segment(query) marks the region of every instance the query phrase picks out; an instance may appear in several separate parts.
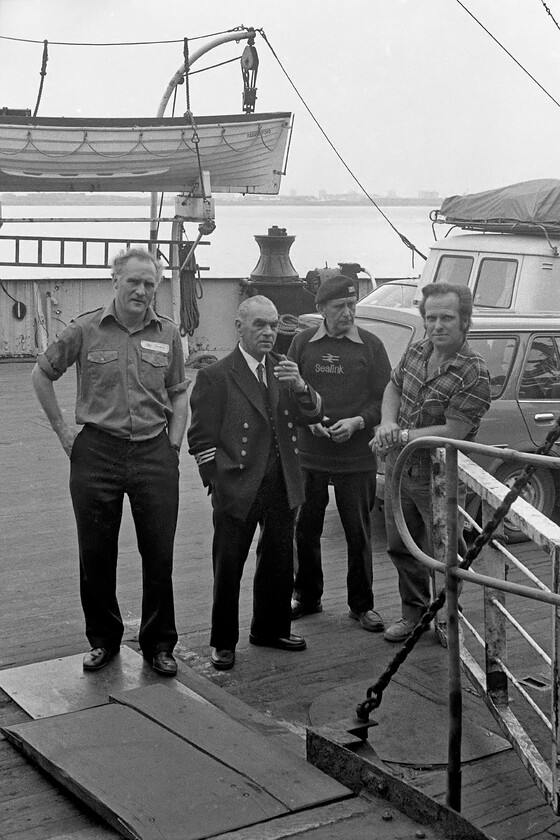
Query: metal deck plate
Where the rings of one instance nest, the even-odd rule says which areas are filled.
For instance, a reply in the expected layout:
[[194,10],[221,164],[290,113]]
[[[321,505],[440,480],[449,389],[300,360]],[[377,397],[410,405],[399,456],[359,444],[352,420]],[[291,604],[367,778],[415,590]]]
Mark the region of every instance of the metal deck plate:
[[92,707],[107,703],[109,692],[117,692],[154,684],[162,680],[145,661],[141,655],[124,645],[108,665],[98,672],[85,672],[82,666],[83,654],[46,661],[0,671],[0,686],[27,714],[36,719]]
[[78,797],[126,837],[148,840],[193,840],[262,821],[289,812],[285,806],[261,787],[132,709],[115,703],[8,727],[2,730],[8,739],[61,784]]
[[[437,702],[419,694],[393,680],[384,693],[381,705],[370,716],[380,724],[369,730],[369,742],[383,762],[420,766],[442,765],[447,763],[448,747],[448,714],[445,700]],[[327,725],[352,715],[358,703],[365,699],[367,687],[371,684],[370,680],[340,686],[320,696],[311,706],[309,713],[312,726]],[[512,748],[506,740],[474,722],[464,715],[462,730],[462,761],[469,761]]]
[[235,720],[189,689],[176,682],[174,688],[162,684],[110,695],[117,701],[139,712],[243,776],[272,795],[291,811],[318,805],[347,797],[352,793],[348,788],[321,772],[303,759],[285,750],[272,739],[262,736]]

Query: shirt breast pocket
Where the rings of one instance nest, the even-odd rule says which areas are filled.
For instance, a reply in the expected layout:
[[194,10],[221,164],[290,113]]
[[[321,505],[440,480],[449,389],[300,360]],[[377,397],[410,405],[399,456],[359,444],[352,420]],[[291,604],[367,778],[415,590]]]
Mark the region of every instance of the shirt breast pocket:
[[89,374],[93,383],[102,385],[106,387],[111,385],[118,381],[118,350],[90,350],[87,355]]
[[432,396],[425,399],[422,405],[422,414],[431,421],[428,425],[436,425],[435,421],[437,420],[438,424],[445,423],[445,410],[447,406],[447,400]]
[[168,358],[166,354],[160,353],[153,351],[142,349],[141,354],[141,380],[143,385],[151,389],[159,390],[164,389],[165,381],[165,375],[168,365]]

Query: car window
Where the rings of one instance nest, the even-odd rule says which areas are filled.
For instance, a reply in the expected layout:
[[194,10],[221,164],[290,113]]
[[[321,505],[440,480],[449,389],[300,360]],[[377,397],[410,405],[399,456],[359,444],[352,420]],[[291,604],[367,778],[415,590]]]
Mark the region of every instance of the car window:
[[511,308],[514,284],[518,265],[517,260],[490,258],[484,258],[481,262],[474,292],[474,306],[501,308]]
[[456,255],[446,255],[441,257],[434,278],[434,282],[443,282],[455,285],[463,285],[468,286],[470,276],[474,260],[472,256]]
[[539,336],[532,337],[528,353],[525,362],[519,389],[519,398],[530,400],[553,399],[560,399],[560,362],[559,339],[553,336]]
[[383,342],[392,367],[395,367],[401,358],[413,337],[414,331],[412,326],[388,322],[362,319],[357,319],[356,322],[358,326],[367,330],[375,335]]
[[504,390],[515,357],[518,340],[515,336],[477,336],[468,334],[468,342],[472,349],[481,355],[486,362],[490,374],[492,399],[498,398]]
[[408,307],[413,306],[416,289],[415,285],[395,283],[381,285],[360,302],[396,308],[403,307]]

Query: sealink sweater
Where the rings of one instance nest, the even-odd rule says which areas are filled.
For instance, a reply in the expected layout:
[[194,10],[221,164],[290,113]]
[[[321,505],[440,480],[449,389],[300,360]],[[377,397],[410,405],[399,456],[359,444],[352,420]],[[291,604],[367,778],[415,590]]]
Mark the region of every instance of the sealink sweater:
[[364,329],[353,327],[349,335],[338,338],[328,336],[322,324],[318,329],[311,328],[296,335],[287,354],[298,364],[302,377],[323,397],[323,412],[329,419],[324,425],[329,426],[341,419],[359,416],[364,418],[365,428],[355,432],[347,442],[336,443],[330,438],[314,436],[308,428],[298,428],[300,460],[304,469],[332,472],[358,472],[376,469],[376,460],[368,446],[375,426],[380,422],[382,397],[391,373],[390,363],[381,339]]

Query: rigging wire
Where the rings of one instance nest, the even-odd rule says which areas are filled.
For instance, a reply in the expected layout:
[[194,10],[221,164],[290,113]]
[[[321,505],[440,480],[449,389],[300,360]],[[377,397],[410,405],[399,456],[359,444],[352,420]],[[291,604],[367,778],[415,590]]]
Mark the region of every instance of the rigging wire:
[[490,37],[514,62],[542,91],[547,96],[560,108],[560,102],[553,97],[546,89],[512,54],[476,17],[460,0],[455,0],[464,10]]
[[342,164],[366,197],[382,216],[392,229],[399,237],[405,246],[411,250],[412,254],[413,266],[414,264],[414,254],[418,254],[422,259],[426,260],[427,258],[406,236],[399,231],[390,219],[370,195],[358,178],[350,168],[326,133],[309,107],[287,72],[269,41],[264,31],[260,28],[259,32],[268,46],[284,74],[302,103],[320,131]]
[[237,56],[228,60],[206,67],[193,71],[189,71],[190,76],[200,73],[231,63],[241,60],[241,56]]
[[543,7],[552,20],[555,25],[560,30],[560,26],[554,17],[550,9],[544,1],[545,0],[540,0],[541,3]]
[[[150,41],[126,42],[66,42],[50,41],[50,45],[63,46],[95,47],[136,46],[145,46],[175,44],[183,43],[183,38],[179,39]],[[204,35],[191,37],[190,40],[198,40],[211,37],[214,37],[231,32],[244,30],[248,27],[242,25],[229,29]],[[0,40],[6,40],[27,43],[40,44],[44,41],[0,35]]]

